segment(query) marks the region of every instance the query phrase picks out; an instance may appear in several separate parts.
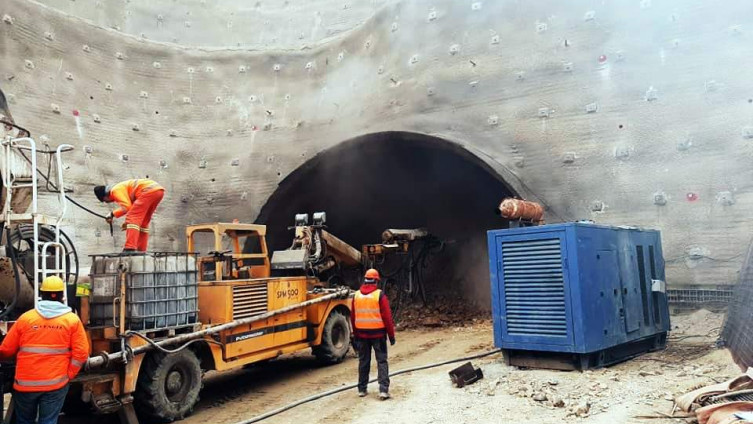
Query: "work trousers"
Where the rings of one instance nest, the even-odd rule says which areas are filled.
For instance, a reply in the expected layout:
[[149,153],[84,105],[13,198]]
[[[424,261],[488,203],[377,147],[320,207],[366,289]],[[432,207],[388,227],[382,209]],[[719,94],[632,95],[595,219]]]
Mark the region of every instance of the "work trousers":
[[68,391],[69,384],[59,389],[53,391],[43,392],[23,392],[15,391],[13,394],[13,404],[16,424],[56,424]]
[[356,338],[356,344],[358,349],[359,361],[359,375],[358,388],[359,392],[365,392],[367,388],[371,363],[371,354],[372,348],[377,362],[378,382],[380,392],[388,393],[390,384],[389,373],[388,358],[387,341],[385,337],[372,339],[362,338]]
[[142,194],[135,200],[130,210],[127,212],[125,220],[126,228],[126,240],[124,249],[146,252],[148,246],[149,228],[152,216],[164,195],[164,190],[153,190]]

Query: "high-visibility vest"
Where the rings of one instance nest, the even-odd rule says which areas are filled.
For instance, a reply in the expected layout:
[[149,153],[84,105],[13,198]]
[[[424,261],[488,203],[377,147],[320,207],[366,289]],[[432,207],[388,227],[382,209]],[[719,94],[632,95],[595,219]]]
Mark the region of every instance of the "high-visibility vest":
[[365,330],[378,330],[386,328],[381,316],[379,300],[382,292],[378,289],[366,295],[362,294],[360,291],[356,292],[354,300],[354,319],[356,329]]
[[118,203],[121,207],[113,212],[114,217],[120,217],[124,215],[131,209],[133,202],[141,195],[148,192],[159,190],[164,190],[164,188],[154,181],[149,179],[134,179],[121,182],[113,186],[110,190],[109,194],[110,198]]
[[2,350],[17,351],[14,389],[23,392],[43,392],[56,390],[66,385],[79,371],[89,356],[89,343],[81,321],[76,315],[70,312],[51,319],[45,318],[33,309],[23,314],[11,328],[3,343]]

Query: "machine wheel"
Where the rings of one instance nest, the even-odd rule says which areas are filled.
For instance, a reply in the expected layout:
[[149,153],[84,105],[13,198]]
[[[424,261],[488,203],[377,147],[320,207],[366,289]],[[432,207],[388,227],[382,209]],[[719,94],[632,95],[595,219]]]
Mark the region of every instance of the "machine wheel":
[[201,378],[202,374],[199,360],[192,351],[185,349],[177,353],[172,354],[154,353],[147,355],[141,367],[137,383],[137,389],[134,395],[136,409],[146,422],[170,422],[182,419],[191,412],[199,397],[199,392],[202,386]]
[[313,347],[312,351],[319,361],[324,364],[335,364],[341,362],[345,357],[350,346],[350,328],[347,317],[339,311],[332,311],[326,321],[323,328],[322,341],[320,345]]

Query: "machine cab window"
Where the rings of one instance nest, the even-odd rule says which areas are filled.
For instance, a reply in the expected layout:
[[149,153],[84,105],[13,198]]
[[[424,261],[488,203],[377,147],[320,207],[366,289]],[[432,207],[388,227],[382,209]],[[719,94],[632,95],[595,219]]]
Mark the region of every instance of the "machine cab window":
[[267,228],[263,225],[230,223],[216,223],[212,224],[189,226],[187,230],[188,251],[199,253],[200,281],[218,281],[259,278],[266,278],[270,276],[270,266],[265,238]]

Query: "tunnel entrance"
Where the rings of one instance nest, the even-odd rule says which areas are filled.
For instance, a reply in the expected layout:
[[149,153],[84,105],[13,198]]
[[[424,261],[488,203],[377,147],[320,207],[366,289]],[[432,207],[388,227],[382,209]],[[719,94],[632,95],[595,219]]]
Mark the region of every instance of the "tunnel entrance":
[[260,212],[257,222],[267,225],[270,251],[288,249],[293,233],[286,229],[292,225],[296,213],[327,212],[328,231],[360,250],[362,245],[381,242],[381,231],[390,228],[424,228],[444,242],[444,248],[432,258],[424,275],[424,286],[428,296],[439,295],[461,298],[485,310],[490,309],[489,292],[489,271],[486,241],[486,230],[507,227],[508,223],[493,212],[503,197],[515,195],[514,191],[485,163],[460,146],[439,138],[414,133],[387,132],[367,135],[347,141],[317,155],[284,179]]

